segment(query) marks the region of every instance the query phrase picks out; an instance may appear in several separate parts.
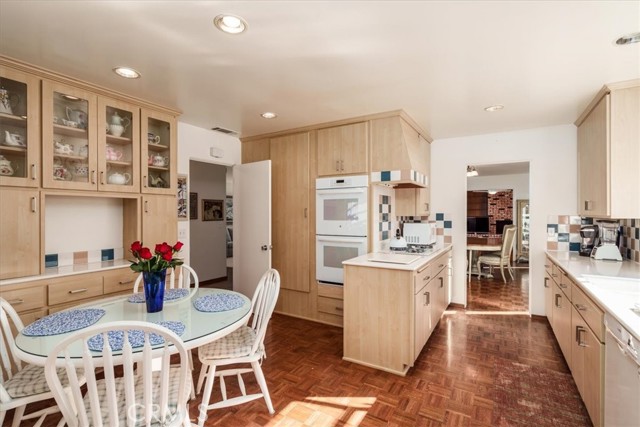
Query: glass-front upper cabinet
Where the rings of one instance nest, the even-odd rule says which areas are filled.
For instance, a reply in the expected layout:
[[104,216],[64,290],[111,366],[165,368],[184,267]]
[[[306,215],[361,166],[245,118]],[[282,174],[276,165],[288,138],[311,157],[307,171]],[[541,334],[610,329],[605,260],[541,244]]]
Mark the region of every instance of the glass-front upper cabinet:
[[39,89],[40,81],[37,77],[0,66],[0,186],[38,187],[40,170],[40,93]]
[[176,118],[171,115],[150,110],[142,109],[141,116],[141,158],[142,192],[154,194],[176,194],[177,181],[176,172],[176,153],[177,141]]
[[138,107],[124,102],[102,97],[98,97],[98,186],[101,191],[134,192],[139,192],[140,188],[140,113]]
[[91,190],[97,190],[97,95],[87,91],[43,80],[42,103],[42,149],[43,187],[48,188]]

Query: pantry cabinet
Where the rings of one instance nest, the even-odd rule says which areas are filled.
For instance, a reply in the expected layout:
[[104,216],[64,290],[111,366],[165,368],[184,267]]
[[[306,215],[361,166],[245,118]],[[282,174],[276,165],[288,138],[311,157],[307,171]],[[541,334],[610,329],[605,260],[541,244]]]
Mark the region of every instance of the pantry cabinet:
[[27,73],[20,72],[0,65],[0,186],[39,187],[40,168],[40,79]]
[[318,176],[328,176],[354,174],[367,172],[367,143],[368,139],[366,122],[344,125],[321,129],[317,130],[317,142]]
[[576,122],[578,129],[578,180],[579,212],[582,216],[610,218],[636,218],[640,216],[640,198],[627,195],[640,193],[640,130],[640,125],[637,119],[640,115],[640,80],[604,86],[589,106]]
[[41,259],[40,244],[40,198],[39,191],[35,189],[0,187],[0,199],[2,206],[0,210],[0,239],[2,246],[0,253],[0,279],[6,279],[40,274]]

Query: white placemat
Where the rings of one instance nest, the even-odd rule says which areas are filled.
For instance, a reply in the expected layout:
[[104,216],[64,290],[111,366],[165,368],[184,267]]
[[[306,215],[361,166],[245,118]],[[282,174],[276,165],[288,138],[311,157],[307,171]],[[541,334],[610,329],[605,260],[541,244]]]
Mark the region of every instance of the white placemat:
[[45,336],[61,334],[81,329],[93,325],[105,314],[105,310],[99,309],[73,309],[75,310],[64,311],[52,314],[37,320],[23,329],[22,334],[26,336]]
[[[124,331],[120,330],[115,331],[109,331],[107,334],[110,347],[114,351],[118,351],[122,349],[124,342]],[[141,330],[128,330],[128,338],[129,342],[132,347],[140,347],[144,345],[144,332]],[[162,321],[160,322],[152,322],[170,329],[179,336],[184,333],[185,325],[179,321]],[[93,351],[102,351],[104,342],[103,339],[103,334],[92,336],[87,342],[89,349]],[[149,341],[152,346],[158,345],[164,343],[164,338],[152,332],[149,336]]]
[[[181,288],[179,289],[171,289],[165,290],[163,300],[166,301],[170,301],[180,299],[185,297],[189,295],[190,291],[189,289]],[[145,297],[144,292],[138,292],[128,297],[128,302],[135,303],[145,303]]]
[[195,300],[193,304],[198,311],[205,312],[213,312],[228,311],[242,307],[244,303],[244,299],[238,295],[221,293],[219,294],[212,294],[201,297]]

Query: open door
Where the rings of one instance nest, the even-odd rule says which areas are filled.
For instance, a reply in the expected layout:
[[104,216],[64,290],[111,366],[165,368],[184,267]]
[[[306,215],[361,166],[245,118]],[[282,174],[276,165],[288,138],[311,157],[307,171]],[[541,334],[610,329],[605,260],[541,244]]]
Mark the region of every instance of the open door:
[[272,219],[271,208],[271,160],[237,165],[233,165],[234,199],[234,233],[233,256],[233,290],[242,293],[251,299],[260,278],[271,266],[271,248],[272,242],[271,223]]

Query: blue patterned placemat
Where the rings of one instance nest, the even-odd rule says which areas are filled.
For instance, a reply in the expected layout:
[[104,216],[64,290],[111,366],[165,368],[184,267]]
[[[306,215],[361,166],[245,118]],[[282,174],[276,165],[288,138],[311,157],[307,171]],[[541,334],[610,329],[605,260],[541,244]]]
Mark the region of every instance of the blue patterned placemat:
[[[171,289],[165,290],[163,301],[170,301],[183,298],[189,295],[190,291],[189,289],[182,288],[178,289]],[[135,303],[144,303],[145,299],[144,292],[140,292],[131,295],[127,298],[128,302]]]
[[73,309],[75,310],[63,311],[49,315],[37,320],[23,329],[22,334],[26,336],[47,336],[61,334],[81,329],[93,325],[105,314],[105,310],[99,309]]
[[239,308],[244,305],[244,299],[237,295],[231,294],[217,293],[204,296],[199,298],[194,301],[194,306],[198,311],[207,312],[216,312],[227,311]]
[[[110,346],[113,351],[121,351],[124,343],[124,331],[120,330],[107,332]],[[129,342],[132,347],[140,347],[144,345],[144,332],[141,330],[128,330],[128,336]],[[162,321],[160,322],[152,322],[170,329],[179,336],[184,333],[185,325],[179,321]],[[103,351],[103,334],[99,334],[90,338],[87,342],[89,349],[93,351]],[[152,346],[155,346],[164,343],[164,338],[161,336],[151,332],[149,336],[149,341]]]

